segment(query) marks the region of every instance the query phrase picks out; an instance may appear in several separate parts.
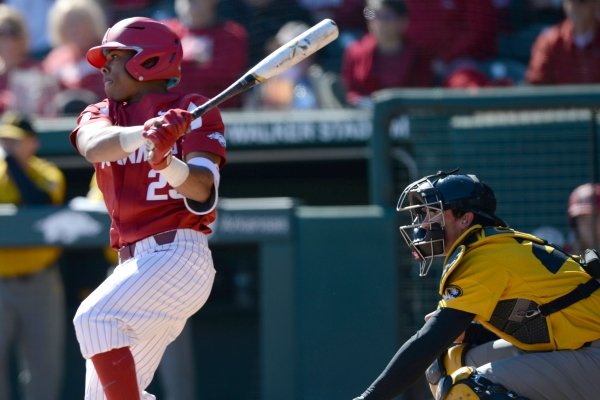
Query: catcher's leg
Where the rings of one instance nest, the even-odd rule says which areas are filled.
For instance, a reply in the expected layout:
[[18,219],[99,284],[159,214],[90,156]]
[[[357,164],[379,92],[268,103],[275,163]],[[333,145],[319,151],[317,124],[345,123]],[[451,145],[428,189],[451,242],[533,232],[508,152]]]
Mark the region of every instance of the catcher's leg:
[[435,398],[438,389],[438,385],[443,377],[452,374],[452,373],[465,365],[465,356],[469,346],[465,344],[458,344],[450,347],[447,352],[444,353],[431,364],[426,371],[425,375],[431,391]]
[[461,400],[465,399],[500,400],[510,399],[527,400],[523,397],[521,397],[505,389],[502,385],[496,384],[485,378],[472,367],[465,367],[465,358],[469,346],[464,344],[458,344],[449,348],[447,352],[442,355],[431,364],[426,371],[426,378],[430,386],[430,388],[436,400]]
[[480,374],[472,367],[462,367],[450,375],[444,376],[440,381],[437,388],[437,392],[435,396],[436,400],[462,400],[466,399],[493,400],[528,400],[522,397],[498,384],[492,382]]

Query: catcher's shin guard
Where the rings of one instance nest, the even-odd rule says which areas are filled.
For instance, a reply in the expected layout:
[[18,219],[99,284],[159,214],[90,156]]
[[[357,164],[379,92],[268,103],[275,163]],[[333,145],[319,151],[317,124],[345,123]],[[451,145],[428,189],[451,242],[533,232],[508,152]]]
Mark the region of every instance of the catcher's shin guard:
[[452,373],[465,365],[464,358],[469,346],[466,344],[457,344],[452,346],[432,363],[427,369],[425,374],[427,382],[429,383],[430,389],[434,397],[436,396],[438,384],[443,377],[452,374]]
[[509,391],[501,385],[495,384],[486,378],[482,376],[472,367],[461,367],[450,375],[443,376],[439,383],[435,397],[436,400],[462,400],[466,399],[475,400],[527,400],[526,398],[519,396],[513,392]]

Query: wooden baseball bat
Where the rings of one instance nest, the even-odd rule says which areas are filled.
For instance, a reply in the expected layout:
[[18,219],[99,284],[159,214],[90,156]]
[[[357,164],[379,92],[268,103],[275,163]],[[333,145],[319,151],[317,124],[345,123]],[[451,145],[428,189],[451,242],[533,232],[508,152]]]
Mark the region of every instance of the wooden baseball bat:
[[316,52],[337,38],[339,33],[337,25],[332,19],[325,19],[289,41],[267,56],[247,72],[243,76],[220,93],[203,104],[191,111],[194,119],[201,116],[211,109],[232,97],[242,93],[272,77],[277,75],[300,62]]

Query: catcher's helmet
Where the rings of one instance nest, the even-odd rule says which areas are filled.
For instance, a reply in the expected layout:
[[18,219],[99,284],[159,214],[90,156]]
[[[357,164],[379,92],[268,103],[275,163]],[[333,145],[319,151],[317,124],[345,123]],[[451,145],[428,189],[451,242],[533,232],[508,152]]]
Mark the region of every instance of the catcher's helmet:
[[476,221],[485,225],[506,226],[504,222],[494,214],[496,209],[496,200],[493,190],[474,175],[456,174],[456,170],[451,172],[439,172],[416,181],[407,186],[400,196],[397,207],[397,211],[410,211],[412,224],[400,226],[400,231],[408,245],[416,254],[421,262],[420,276],[426,276],[434,257],[445,255],[443,210],[454,210],[460,212],[473,212],[476,216]]
[[180,39],[170,28],[158,21],[144,17],[132,17],[120,21],[107,30],[100,46],[93,47],[87,51],[87,60],[93,67],[100,68],[106,63],[106,51],[113,49],[133,50],[137,53],[128,61],[125,67],[129,74],[139,81],[160,80],[168,80],[168,87],[176,86],[181,77],[180,65],[183,53]]
[[575,188],[570,194],[568,203],[567,214],[572,224],[577,216],[583,215],[592,214],[595,212],[600,212],[600,184],[585,183]]

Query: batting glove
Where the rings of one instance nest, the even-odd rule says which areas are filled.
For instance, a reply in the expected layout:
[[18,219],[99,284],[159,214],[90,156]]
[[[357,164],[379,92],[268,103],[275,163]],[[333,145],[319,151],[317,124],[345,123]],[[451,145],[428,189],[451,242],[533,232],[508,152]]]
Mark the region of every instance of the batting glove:
[[192,119],[192,114],[182,109],[171,109],[162,116],[148,120],[144,125],[143,136],[147,139],[148,161],[153,169],[160,170],[169,165],[171,157],[171,151],[177,140],[185,134],[189,130]]

